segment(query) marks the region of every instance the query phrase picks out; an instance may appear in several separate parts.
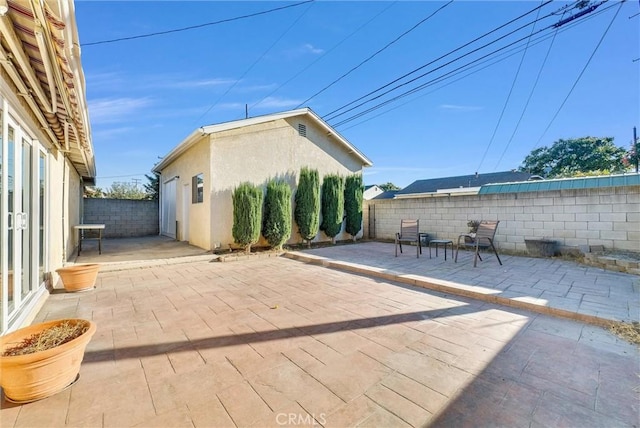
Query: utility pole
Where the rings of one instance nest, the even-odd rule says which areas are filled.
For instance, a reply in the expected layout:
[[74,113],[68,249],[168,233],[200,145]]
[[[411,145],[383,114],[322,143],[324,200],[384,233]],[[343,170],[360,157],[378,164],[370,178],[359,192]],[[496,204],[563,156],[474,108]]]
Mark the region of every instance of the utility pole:
[[639,151],[637,135],[636,131],[636,127],[634,125],[633,132],[634,151],[635,155],[635,172],[638,173],[639,171],[639,159],[640,155]]
[[133,178],[132,181],[133,182],[135,187],[137,188],[139,183],[140,183],[141,179],[135,178]]

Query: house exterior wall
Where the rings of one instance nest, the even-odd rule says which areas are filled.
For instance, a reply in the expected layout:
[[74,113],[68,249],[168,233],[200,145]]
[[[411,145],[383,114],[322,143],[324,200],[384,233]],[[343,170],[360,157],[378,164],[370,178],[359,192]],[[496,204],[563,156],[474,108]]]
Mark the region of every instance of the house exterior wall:
[[372,199],[381,194],[385,191],[376,185],[374,185],[364,191],[363,194],[363,199],[366,200]]
[[[234,243],[232,234],[233,218],[232,194],[237,185],[246,181],[265,187],[270,178],[274,178],[286,181],[292,187],[292,208],[300,168],[306,166],[317,169],[321,178],[326,174],[333,173],[345,176],[362,170],[362,164],[332,137],[304,116],[283,120],[279,120],[217,133],[211,135],[211,170],[212,176],[210,192],[211,202],[211,245],[227,248]],[[292,217],[292,235],[288,243],[300,243],[301,239]],[[299,136],[298,124],[306,125],[306,137]],[[350,238],[343,230],[335,239],[341,240]],[[315,240],[327,240],[329,239],[320,231]]]
[[[432,238],[457,240],[458,234],[468,232],[467,220],[500,220],[496,235],[496,244],[500,249],[515,252],[526,252],[525,238],[547,238],[557,241],[560,245],[573,247],[602,246],[611,249],[638,251],[640,247],[640,186],[586,189],[482,195],[431,197],[408,199],[388,199],[365,201],[363,210],[366,234],[373,226],[376,230],[369,235],[381,239],[393,239],[402,218],[420,218],[420,229]],[[375,226],[369,214],[375,212]]]
[[[178,224],[178,240],[188,240],[191,245],[206,249],[211,249],[210,232],[210,210],[211,200],[208,192],[211,187],[210,151],[209,140],[206,136],[202,138],[162,171],[161,184],[178,175],[176,202],[176,220]],[[203,174],[204,184],[204,198],[202,203],[191,203],[191,179],[198,174]],[[188,237],[180,233],[185,221],[188,225]],[[186,206],[188,212],[184,212]]]

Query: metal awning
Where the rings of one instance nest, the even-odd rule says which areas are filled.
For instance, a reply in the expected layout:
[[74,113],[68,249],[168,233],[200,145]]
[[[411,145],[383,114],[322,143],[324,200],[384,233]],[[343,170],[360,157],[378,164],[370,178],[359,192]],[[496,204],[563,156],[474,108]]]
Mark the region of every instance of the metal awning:
[[485,185],[480,188],[479,195],[506,193],[536,192],[560,190],[573,189],[585,189],[609,187],[634,186],[640,185],[640,174],[634,173],[617,175],[569,178],[510,183],[492,184]]

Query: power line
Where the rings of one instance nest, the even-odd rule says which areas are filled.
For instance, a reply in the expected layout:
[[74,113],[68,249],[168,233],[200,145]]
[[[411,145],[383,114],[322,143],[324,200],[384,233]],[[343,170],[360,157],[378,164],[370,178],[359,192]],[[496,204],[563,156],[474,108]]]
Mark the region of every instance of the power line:
[[622,7],[624,0],[622,0],[617,10],[611,21],[605,30],[605,31],[595,47],[593,51],[582,70],[576,79],[574,83],[566,96],[558,109],[545,129],[533,148],[537,147],[540,142],[546,134],[550,127],[557,117],[564,106],[583,75],[604,39],[611,27]]
[[233,83],[232,85],[228,87],[226,91],[194,122],[197,122],[216,106],[236,85],[239,81],[245,77],[254,67],[257,63],[261,61],[268,52],[290,31],[310,9],[312,6],[312,4],[303,11],[303,12],[263,53],[259,58],[255,60],[251,66],[237,79]]
[[[440,76],[418,86],[404,92],[403,93],[385,101],[379,103],[359,113],[354,114],[346,119],[331,126],[338,127],[380,108],[388,104],[406,96],[419,91],[440,81],[473,64],[526,39],[531,36],[526,36],[517,40],[465,64]],[[398,86],[399,87],[414,81],[423,76],[443,67],[443,65],[433,70],[415,78],[410,81]],[[538,34],[554,26],[549,26],[537,31],[537,32],[533,34]],[[377,98],[391,91],[388,91],[375,98]],[[445,64],[447,65],[455,61],[455,60]],[[602,10],[603,11],[608,9],[614,5]],[[349,109],[352,110],[359,106]],[[577,22],[582,22],[583,20]],[[494,42],[488,44],[493,44]]]
[[[418,99],[431,94],[441,89],[494,65],[507,59],[523,50],[519,47],[515,47],[499,55],[503,55],[503,58],[498,59],[476,70],[470,72],[431,91],[384,111],[365,120],[359,122],[344,129],[344,130],[351,129],[394,110]],[[552,35],[539,36],[531,46],[534,46],[551,38],[555,38],[556,34],[560,34],[601,14],[613,6],[609,6],[608,8],[602,9],[594,14],[573,23],[569,24],[561,29],[556,29]],[[472,69],[491,60],[489,57],[478,63],[454,72],[447,73],[432,81],[428,86],[432,86],[436,84],[440,83],[466,71],[466,69]],[[357,119],[357,117],[343,121],[348,122]],[[335,128],[341,125],[334,125]]]
[[517,69],[512,82],[509,92],[505,101],[497,122],[493,132],[481,159],[476,171],[480,171],[481,167],[492,144],[494,140],[507,107],[512,94],[519,75],[532,37],[534,33],[535,27],[535,22],[537,22],[540,10],[539,9],[536,17],[529,36],[527,39],[526,44]]
[[313,1],[315,0],[308,0],[288,5],[263,11],[226,19],[181,28],[139,35],[93,42],[81,44],[81,47],[98,45],[143,38],[154,37],[154,36],[163,35],[191,30],[206,27],[248,18],[271,13],[289,8],[296,7]]
[[[366,114],[394,101],[421,90],[438,82],[458,71],[462,70],[475,63],[491,56],[530,37],[531,35],[519,39],[467,63],[440,76],[417,86],[385,101],[379,103],[365,110],[335,124],[333,126],[339,126],[365,114]],[[400,87],[404,86],[454,62],[458,59],[464,58],[468,53],[454,60],[449,62],[398,86],[352,108],[334,117],[337,117],[349,111],[351,111],[365,104],[383,96]],[[551,27],[546,27],[533,34],[537,34]]]
[[533,86],[526,101],[520,116],[512,133],[503,151],[494,168],[496,171],[498,167],[513,140],[531,100],[549,56],[559,30],[557,27],[553,34],[551,42],[541,65],[539,69]]
[[[339,111],[357,102],[386,88],[420,70],[427,67],[444,58],[474,43],[520,19],[539,9],[542,6],[539,6],[529,11],[486,33],[443,55],[407,73],[384,85],[350,102],[326,114],[322,119],[331,120],[330,116],[332,116]],[[548,0],[545,5],[551,2],[553,0]]]
[[253,108],[258,105],[263,101],[286,85],[314,65],[319,61],[324,58],[330,53],[370,23],[385,12],[390,8],[398,2],[393,2],[385,8],[371,18],[326,52],[301,70],[293,76],[280,85],[275,89],[250,107]]
[[449,2],[439,8],[428,16],[423,19],[406,31],[370,56],[329,84],[302,102],[295,108],[299,108],[309,101],[329,88],[338,82],[369,61],[408,34],[435,15],[440,11],[450,5],[454,0],[450,0]]

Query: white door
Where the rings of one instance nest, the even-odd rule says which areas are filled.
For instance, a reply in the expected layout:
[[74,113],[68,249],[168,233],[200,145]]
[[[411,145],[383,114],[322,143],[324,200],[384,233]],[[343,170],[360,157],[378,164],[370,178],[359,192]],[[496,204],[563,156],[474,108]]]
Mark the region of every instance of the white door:
[[180,240],[189,242],[189,210],[191,203],[191,197],[190,184],[188,183],[183,185],[182,200],[182,218],[181,233]]
[[3,243],[0,250],[0,278],[1,294],[0,317],[2,322],[1,331],[5,331],[20,319],[23,309],[29,302],[41,284],[39,275],[41,244],[42,237],[38,230],[43,208],[40,202],[39,175],[43,173],[37,142],[31,139],[7,114],[0,111],[2,135],[0,142],[1,151],[0,174],[0,233]]
[[162,221],[161,234],[168,236],[175,239],[176,237],[176,207],[177,185],[177,178],[173,178],[163,184],[162,199]]

